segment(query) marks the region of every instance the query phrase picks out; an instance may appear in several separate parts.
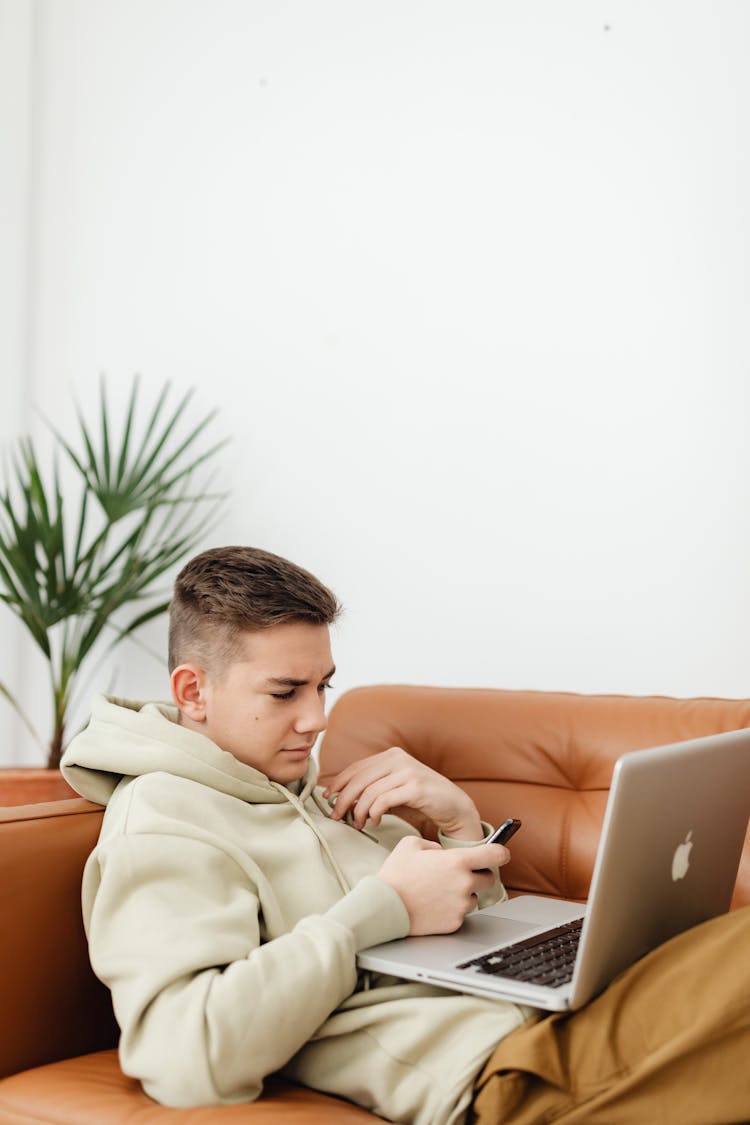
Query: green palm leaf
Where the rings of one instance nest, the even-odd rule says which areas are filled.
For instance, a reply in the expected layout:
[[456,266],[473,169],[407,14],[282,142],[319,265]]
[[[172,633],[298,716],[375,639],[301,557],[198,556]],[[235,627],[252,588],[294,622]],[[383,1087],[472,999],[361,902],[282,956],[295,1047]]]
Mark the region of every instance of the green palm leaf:
[[[62,749],[70,699],[81,668],[95,650],[105,630],[113,631],[112,647],[167,610],[168,602],[155,591],[155,583],[206,535],[208,506],[217,519],[224,496],[197,479],[215,460],[226,441],[204,442],[216,410],[183,429],[184,414],[194,392],[187,390],[173,406],[169,405],[170,384],[165,382],[139,433],[138,417],[140,382],[134,377],[119,433],[101,378],[96,431],[76,406],[80,442],[77,448],[48,423],[54,437],[81,483],[77,507],[64,492],[55,459],[49,488],[30,439],[20,440],[0,495],[0,598],[23,622],[50,664],[55,722],[51,743],[51,764],[56,764]],[[117,617],[132,603],[141,607],[122,623]],[[10,693],[0,683],[0,694],[16,707]]]

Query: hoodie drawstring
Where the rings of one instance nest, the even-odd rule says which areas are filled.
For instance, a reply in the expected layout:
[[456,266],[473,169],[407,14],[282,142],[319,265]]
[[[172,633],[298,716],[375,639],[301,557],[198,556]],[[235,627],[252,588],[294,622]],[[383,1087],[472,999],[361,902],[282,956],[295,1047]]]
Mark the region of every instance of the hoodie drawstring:
[[[347,893],[352,889],[335,859],[331,849],[326,839],[318,830],[315,823],[306,810],[303,803],[288,789],[279,783],[270,783],[283,795],[296,810],[317,838],[322,849],[328,859],[332,869],[343,892]],[[313,789],[313,796],[315,800],[315,793]]]
[[[307,812],[302,801],[286,787],[278,783],[270,782],[283,795],[296,810],[314,834],[328,859],[332,869],[343,892],[347,893],[352,889],[338,864],[326,839],[318,830],[314,821]],[[359,985],[359,990],[368,992],[373,985],[373,973],[366,969],[358,971]],[[326,818],[330,818],[330,809],[320,797],[317,791],[314,787],[311,793],[313,801]]]

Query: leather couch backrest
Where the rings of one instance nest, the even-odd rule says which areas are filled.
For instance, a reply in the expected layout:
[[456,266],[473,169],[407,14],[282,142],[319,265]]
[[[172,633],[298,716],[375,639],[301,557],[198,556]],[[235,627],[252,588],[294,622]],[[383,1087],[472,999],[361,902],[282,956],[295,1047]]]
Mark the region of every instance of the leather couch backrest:
[[0,810],[0,994],[5,1014],[0,1022],[0,1077],[33,1066],[117,1044],[117,1032],[108,991],[96,980],[90,967],[81,915],[81,876],[86,859],[96,843],[104,809],[80,798],[68,800]]
[[[510,891],[586,899],[614,763],[622,752],[750,726],[750,700],[636,697],[387,685],[353,689],[341,696],[332,710],[320,753],[321,781],[326,782],[351,760],[397,745],[458,782],[474,799],[484,819],[496,824],[509,815],[522,818],[524,826],[512,843],[512,862],[502,875]],[[750,836],[748,832],[733,907],[750,902]]]
[[[647,699],[465,689],[388,686],[356,689],[343,695],[333,709],[321,752],[321,781],[354,758],[399,745],[460,783],[474,797],[484,818],[496,822],[510,814],[523,818],[525,826],[513,842],[513,864],[503,872],[511,890],[585,898],[614,760],[622,751],[750,725],[750,701]],[[81,917],[80,889],[83,866],[97,839],[104,810],[83,799],[0,809],[0,988],[5,1018],[0,1023],[0,1076],[63,1058],[116,1045],[118,1036],[109,995],[91,972]],[[750,844],[747,840],[734,905],[750,902]]]

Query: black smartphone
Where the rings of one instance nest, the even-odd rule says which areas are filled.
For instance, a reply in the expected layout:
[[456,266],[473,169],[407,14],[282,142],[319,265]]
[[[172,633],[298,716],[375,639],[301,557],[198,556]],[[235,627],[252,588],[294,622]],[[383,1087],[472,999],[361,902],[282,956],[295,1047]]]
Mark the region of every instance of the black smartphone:
[[495,843],[506,844],[511,838],[520,828],[522,824],[520,820],[513,818],[508,818],[495,830],[485,843]]

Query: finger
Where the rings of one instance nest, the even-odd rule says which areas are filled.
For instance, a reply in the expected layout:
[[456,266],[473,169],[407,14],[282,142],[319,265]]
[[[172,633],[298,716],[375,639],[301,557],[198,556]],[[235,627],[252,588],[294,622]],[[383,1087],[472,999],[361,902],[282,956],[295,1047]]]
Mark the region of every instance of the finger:
[[368,808],[375,797],[393,787],[403,784],[410,777],[406,769],[395,770],[388,767],[388,763],[382,763],[379,771],[362,771],[361,775],[354,778],[346,785],[336,799],[334,812],[338,820],[351,810],[356,809],[356,818],[362,825],[367,817],[361,810]]
[[408,756],[400,747],[392,747],[386,750],[351,763],[342,770],[324,787],[324,794],[327,798],[333,793],[339,792],[354,779],[358,776],[365,776],[369,782],[391,771],[393,760]]
[[[353,809],[356,820],[372,819],[374,815],[374,805],[380,802],[379,815],[398,804],[408,804],[414,795],[414,787],[413,780],[403,770],[395,774],[390,774],[371,783],[363,790],[354,802]],[[398,792],[401,796],[401,800],[390,800],[389,794]]]
[[464,916],[475,911],[478,907],[478,897],[476,893],[472,892],[468,894],[464,903],[463,910]]
[[380,768],[379,764],[392,755],[392,750],[397,748],[392,748],[359,759],[348,764],[330,781],[326,787],[325,792],[334,791],[338,785],[343,787],[357,774],[364,770],[376,769]]
[[[345,771],[335,779],[331,783],[324,791],[324,797],[336,793],[334,813],[338,818],[344,815],[357,800],[368,785],[388,776],[390,772],[386,762],[370,760],[366,763],[359,763],[357,768],[349,773],[348,778]],[[380,759],[380,755],[375,756]]]
[[477,870],[500,867],[508,863],[510,859],[510,852],[502,844],[483,844],[460,850],[460,855],[467,859],[473,870]]
[[340,792],[349,782],[370,760],[365,761],[359,761],[351,764],[334,776],[324,788],[324,795],[327,797],[334,793]]
[[404,805],[413,807],[413,786],[407,782],[393,787],[382,788],[373,798],[368,789],[355,809],[355,823],[361,821],[360,828],[368,818],[375,828],[380,824],[383,815],[393,808]]
[[410,850],[415,851],[437,850],[443,852],[441,845],[438,842],[429,840],[419,836],[408,835],[400,839],[390,854],[392,855],[398,851]]
[[369,818],[374,827],[378,825],[383,814],[398,805],[408,804],[413,788],[406,782],[396,782],[391,778],[387,778],[379,782],[367,787],[350,806],[350,814],[355,827],[362,828]]
[[367,788],[367,783],[359,778],[351,781],[335,794],[332,815],[333,819],[341,820],[354,810]]
[[493,890],[496,884],[496,876],[495,872],[489,869],[482,870],[473,872],[473,877],[474,893],[479,894]]

